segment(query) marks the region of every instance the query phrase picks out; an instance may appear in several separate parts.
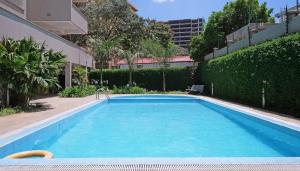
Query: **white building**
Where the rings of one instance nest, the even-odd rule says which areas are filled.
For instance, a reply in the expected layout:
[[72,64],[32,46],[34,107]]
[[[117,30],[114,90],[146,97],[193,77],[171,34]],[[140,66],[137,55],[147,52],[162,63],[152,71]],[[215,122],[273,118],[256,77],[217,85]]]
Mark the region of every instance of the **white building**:
[[286,22],[288,17],[289,21],[293,20],[291,19],[299,15],[300,13],[300,6],[299,4],[297,8],[297,5],[293,7],[286,10],[286,9],[281,11],[281,12],[275,15],[278,18],[280,18],[280,22]]
[[62,51],[65,56],[66,54],[65,77],[65,86],[70,88],[72,81],[72,69],[74,65],[79,65],[88,68],[94,68],[94,59],[86,50],[73,43],[62,38],[61,35],[76,34],[88,34],[88,23],[86,19],[73,3],[85,3],[89,0],[0,0],[0,38],[7,37],[17,40],[31,36],[36,41],[40,43],[45,42],[48,48],[57,51]]
[[[171,58],[170,58],[167,65],[169,66],[167,67],[191,67],[197,65],[197,63],[188,56],[176,56]],[[161,66],[159,62],[156,58],[139,58],[134,61],[134,68],[161,68]],[[128,64],[126,60],[122,60],[118,62],[112,67],[122,69],[127,69],[129,68]]]

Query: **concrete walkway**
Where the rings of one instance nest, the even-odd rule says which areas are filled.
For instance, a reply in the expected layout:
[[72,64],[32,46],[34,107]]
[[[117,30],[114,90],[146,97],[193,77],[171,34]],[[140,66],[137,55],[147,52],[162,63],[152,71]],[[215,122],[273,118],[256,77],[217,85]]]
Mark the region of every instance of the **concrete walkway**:
[[42,108],[37,110],[37,111],[12,115],[1,117],[0,118],[0,136],[6,133],[22,128],[31,124],[33,124],[46,119],[75,108],[89,103],[96,100],[95,95],[83,98],[71,98],[49,97],[36,100],[34,100],[30,103],[34,103],[41,104],[44,106]]

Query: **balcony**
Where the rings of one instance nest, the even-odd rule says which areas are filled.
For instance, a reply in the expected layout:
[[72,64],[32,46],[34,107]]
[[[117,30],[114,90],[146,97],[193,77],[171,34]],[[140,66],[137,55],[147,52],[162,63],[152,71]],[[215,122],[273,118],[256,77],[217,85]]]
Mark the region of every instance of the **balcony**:
[[[87,34],[88,30],[88,24],[86,19],[77,8],[74,4],[72,0],[28,0],[27,3],[27,19],[49,31],[55,33],[59,35],[78,34]],[[74,0],[74,2],[85,2],[85,0]]]
[[86,3],[90,0],[73,0],[74,3]]
[[25,18],[26,14],[26,1],[24,0],[0,0],[0,8],[6,9],[8,11],[14,14],[19,16],[20,17]]

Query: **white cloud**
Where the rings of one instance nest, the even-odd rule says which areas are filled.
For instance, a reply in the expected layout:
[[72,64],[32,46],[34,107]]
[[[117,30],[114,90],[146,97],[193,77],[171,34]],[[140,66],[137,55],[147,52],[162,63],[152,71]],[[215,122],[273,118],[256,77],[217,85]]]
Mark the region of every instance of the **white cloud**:
[[151,0],[155,3],[161,3],[174,2],[176,0]]

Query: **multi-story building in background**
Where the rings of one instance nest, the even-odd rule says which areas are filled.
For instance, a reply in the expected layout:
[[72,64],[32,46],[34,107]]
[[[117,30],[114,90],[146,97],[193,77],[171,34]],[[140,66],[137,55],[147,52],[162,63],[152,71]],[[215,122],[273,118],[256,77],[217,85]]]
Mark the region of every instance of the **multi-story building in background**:
[[170,20],[166,22],[162,22],[165,24],[168,24],[170,27],[172,31],[172,38],[175,44],[176,44],[184,48],[188,48],[189,43],[190,43],[193,36],[196,36],[203,32],[205,20],[203,18],[200,18],[196,19],[188,19],[174,20]]

